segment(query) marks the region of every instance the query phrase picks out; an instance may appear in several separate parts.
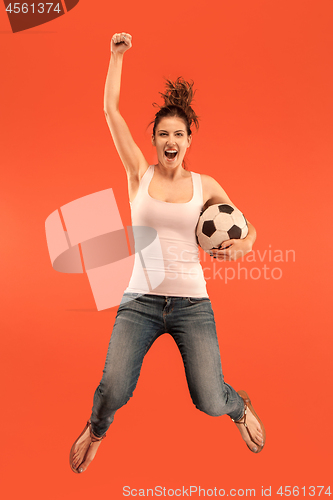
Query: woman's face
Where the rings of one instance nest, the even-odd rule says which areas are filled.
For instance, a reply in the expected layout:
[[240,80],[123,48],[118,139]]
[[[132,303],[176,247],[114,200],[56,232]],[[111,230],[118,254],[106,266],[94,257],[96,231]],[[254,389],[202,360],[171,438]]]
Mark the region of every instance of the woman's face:
[[166,167],[173,168],[181,165],[188,147],[190,146],[192,137],[187,134],[186,126],[183,120],[177,117],[166,117],[161,120],[156,128],[155,135],[152,136],[152,143],[156,148],[158,160],[160,164]]

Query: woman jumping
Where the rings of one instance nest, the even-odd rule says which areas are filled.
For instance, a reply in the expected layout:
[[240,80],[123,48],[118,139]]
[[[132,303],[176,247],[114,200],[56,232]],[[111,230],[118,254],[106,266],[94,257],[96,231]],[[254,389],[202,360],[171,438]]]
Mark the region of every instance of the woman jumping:
[[[153,127],[152,143],[156,148],[158,161],[156,165],[150,165],[134,141],[127,125],[119,110],[119,101],[123,55],[132,45],[132,36],[126,33],[117,33],[112,37],[110,63],[105,88],[104,110],[114,143],[127,174],[133,227],[144,226],[156,230],[161,252],[149,251],[145,257],[144,270],[137,253],[131,279],[118,309],[109,346],[102,379],[95,392],[91,417],[70,450],[70,467],[76,473],[82,473],[92,461],[118,409],[127,403],[136,386],[144,357],[156,339],[164,333],[169,333],[176,342],[182,357],[191,398],[198,409],[212,416],[228,415],[237,426],[248,448],[258,454],[265,444],[265,431],[245,391],[236,391],[224,381],[214,317],[199,257],[195,231],[201,211],[216,203],[233,204],[218,182],[208,175],[191,172],[184,168],[184,158],[192,140],[191,126],[198,126],[198,119],[192,108],[193,84],[179,78],[175,82],[167,81],[164,104],[156,114]],[[225,241],[218,250],[212,250],[212,255],[220,260],[235,260],[251,251],[256,235],[254,227],[248,222],[248,234],[246,238]],[[151,284],[147,292],[147,281]],[[163,271],[163,280],[159,279]]]

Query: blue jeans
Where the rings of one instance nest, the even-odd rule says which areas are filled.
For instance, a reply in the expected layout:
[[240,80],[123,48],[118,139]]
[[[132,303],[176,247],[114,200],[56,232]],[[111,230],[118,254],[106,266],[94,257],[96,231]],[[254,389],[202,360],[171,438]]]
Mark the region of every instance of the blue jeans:
[[164,333],[169,333],[176,342],[182,357],[191,398],[198,409],[212,416],[228,415],[236,421],[243,416],[244,404],[242,399],[231,386],[224,382],[221,365],[220,354],[213,312],[209,298],[176,297],[125,293],[118,310],[109,346],[102,379],[95,392],[91,420],[93,433],[99,437],[105,434],[113,420],[116,411],[128,402],[136,386],[144,357],[156,339]]

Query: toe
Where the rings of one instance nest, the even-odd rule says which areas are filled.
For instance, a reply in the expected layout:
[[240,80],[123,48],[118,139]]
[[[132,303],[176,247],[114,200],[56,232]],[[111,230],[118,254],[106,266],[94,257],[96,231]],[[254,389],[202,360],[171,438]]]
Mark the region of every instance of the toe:
[[258,443],[256,444],[261,445],[262,443],[262,435],[261,435],[257,433],[256,433],[253,439],[255,443]]
[[87,459],[80,465],[81,466],[77,469],[79,473],[81,473],[85,471],[87,469],[91,462],[91,460]]
[[245,442],[249,449],[253,451],[253,452],[257,452],[258,450],[258,446],[256,442],[250,438],[248,434],[247,435],[243,434],[243,436],[242,436]]
[[255,439],[253,440],[252,440],[249,438],[245,440],[247,445],[253,452],[257,452],[258,450],[258,449],[259,441],[258,443]]

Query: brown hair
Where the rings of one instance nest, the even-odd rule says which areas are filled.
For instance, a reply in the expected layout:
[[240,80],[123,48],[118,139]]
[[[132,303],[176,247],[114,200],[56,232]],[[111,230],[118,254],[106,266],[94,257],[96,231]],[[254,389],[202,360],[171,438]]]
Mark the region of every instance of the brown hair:
[[155,136],[156,128],[163,117],[178,117],[184,121],[188,135],[192,135],[191,126],[194,124],[197,129],[199,128],[199,121],[198,117],[191,106],[195,92],[193,89],[194,82],[192,81],[188,82],[181,77],[178,77],[174,82],[166,78],[166,89],[165,93],[160,92],[160,94],[164,100],[164,105],[160,107],[157,103],[153,103],[153,106],[160,108],[151,124],[153,123],[153,134]]

